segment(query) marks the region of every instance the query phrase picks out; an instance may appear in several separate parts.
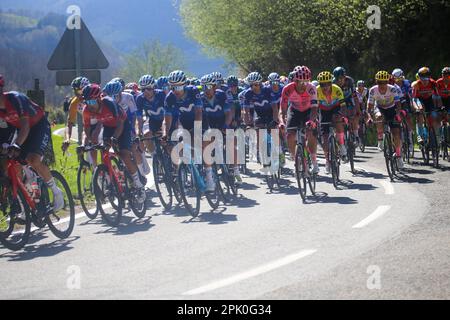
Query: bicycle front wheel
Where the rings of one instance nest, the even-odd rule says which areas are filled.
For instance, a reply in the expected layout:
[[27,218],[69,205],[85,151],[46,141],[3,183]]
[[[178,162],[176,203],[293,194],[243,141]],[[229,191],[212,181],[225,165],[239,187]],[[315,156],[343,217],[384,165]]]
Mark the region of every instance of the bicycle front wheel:
[[334,187],[337,189],[339,184],[340,170],[340,163],[338,153],[338,146],[336,140],[334,136],[329,137],[329,155],[330,159],[329,159],[331,167],[332,179]]
[[94,220],[98,215],[98,209],[96,205],[95,196],[93,188],[93,172],[90,165],[83,163],[78,167],[77,179],[77,183],[78,193],[81,205],[84,212],[89,219]]
[[9,186],[9,182],[1,182],[0,187],[0,242],[9,250],[17,251],[23,248],[28,241],[31,229],[31,222],[30,209],[20,188],[17,191],[17,198],[14,198],[12,194],[12,190]]
[[394,181],[395,171],[395,165],[392,163],[395,161],[394,152],[391,136],[390,134],[385,134],[384,141],[384,154],[387,171],[391,181]]
[[[67,182],[63,176],[58,171],[51,171],[53,178],[58,189],[62,192],[63,204],[62,208],[58,210],[51,206],[52,209],[46,214],[46,221],[52,233],[57,237],[61,239],[64,239],[70,236],[73,230],[75,223],[75,207],[72,194]],[[54,204],[60,196],[50,188],[46,188],[48,189],[42,193],[48,195],[48,199],[44,199],[50,203]]]
[[192,166],[189,166],[183,163],[184,164],[180,164],[178,171],[178,185],[180,188],[180,195],[183,203],[186,209],[193,217],[197,217],[200,211],[200,206],[201,194],[196,181],[193,170]]
[[306,168],[303,148],[299,145],[297,148],[295,159],[295,169],[296,177],[298,185],[299,193],[303,201],[306,201],[307,184],[306,173]]
[[155,156],[153,160],[153,173],[154,177],[155,185],[161,204],[165,210],[170,210],[172,206],[173,199],[173,195],[170,181],[168,181],[169,178],[165,171],[164,167],[158,156]]

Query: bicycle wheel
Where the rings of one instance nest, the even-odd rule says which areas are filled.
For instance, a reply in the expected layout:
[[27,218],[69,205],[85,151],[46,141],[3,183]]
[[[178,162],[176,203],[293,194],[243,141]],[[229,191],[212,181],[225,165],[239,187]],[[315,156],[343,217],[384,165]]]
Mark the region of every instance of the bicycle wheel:
[[360,139],[360,143],[359,147],[361,152],[363,153],[365,152],[366,142],[366,133],[367,129],[366,126],[365,121],[362,121],[361,125],[360,126],[360,134],[359,132]]
[[439,166],[439,145],[437,141],[436,132],[435,134],[434,128],[431,128],[429,136],[430,142],[430,146],[431,154],[433,162],[433,167],[438,168]]
[[[125,176],[126,178],[124,194],[125,194],[125,197],[128,201],[129,206],[136,217],[140,219],[144,218],[146,214],[147,209],[145,203],[145,198],[139,193],[142,192],[145,194],[145,190],[137,190],[134,186],[133,179],[130,174],[126,169],[125,171]],[[144,200],[139,201],[140,198],[143,198]]]
[[205,193],[205,197],[206,197],[208,203],[213,210],[215,210],[219,207],[221,198],[221,194],[223,194],[222,186],[221,185],[219,176],[218,175],[217,168],[214,164],[213,168],[213,179],[215,183],[215,188],[214,192],[209,192]]
[[[70,189],[64,177],[59,172],[51,170],[51,173],[54,179],[56,186],[62,191],[64,202],[64,206],[56,212],[51,205],[51,209],[46,215],[46,221],[52,233],[57,237],[61,239],[64,239],[70,236],[73,230],[75,222],[75,207],[73,197]],[[52,189],[45,186],[42,191],[42,199],[48,204],[53,204],[54,196]]]
[[[94,220],[98,215],[99,210],[96,205],[94,192],[93,189],[93,172],[90,165],[86,163],[82,163],[78,168],[77,179],[77,186],[80,203],[84,212],[89,219]],[[93,206],[93,208],[89,208]]]
[[393,153],[393,149],[391,135],[389,134],[385,134],[384,139],[384,154],[387,171],[391,181],[394,181],[395,168],[392,164],[392,158],[394,158]]
[[347,156],[350,166],[351,171],[354,175],[355,174],[354,161],[355,150],[355,146],[354,141],[355,141],[355,137],[353,133],[347,131],[346,138],[347,152]]
[[9,186],[9,182],[0,182],[0,242],[9,250],[17,251],[23,248],[28,241],[31,230],[31,222],[30,209],[20,188],[17,191],[17,198],[13,198],[12,190]]
[[[309,169],[309,176],[308,179],[307,178],[311,193],[315,196],[316,185],[317,179],[317,174],[312,173]],[[310,155],[308,155],[308,168],[311,168],[312,166],[312,161]]]
[[163,164],[158,156],[155,156],[153,160],[153,173],[154,177],[155,185],[158,195],[160,201],[165,210],[170,210],[172,206],[173,200],[173,195],[169,178],[165,171],[166,171]]
[[225,166],[226,171],[226,175],[229,187],[233,195],[236,196],[238,195],[238,186],[236,183],[236,181],[234,175],[233,176],[232,171],[233,169],[228,166]]
[[333,134],[329,139],[329,153],[331,168],[333,184],[336,189],[338,188],[340,172],[340,162],[338,154],[338,146],[335,138]]
[[307,184],[306,175],[306,165],[304,155],[304,151],[302,146],[298,144],[295,159],[295,170],[299,193],[303,201],[306,201]]
[[192,165],[188,165],[184,164],[180,164],[178,171],[178,184],[180,188],[180,195],[183,203],[186,209],[193,217],[197,217],[200,211],[200,206],[201,194],[197,184]]
[[404,162],[410,163],[410,145],[407,128],[405,124],[403,124],[402,129],[402,157]]
[[119,192],[119,187],[115,179],[111,177],[106,166],[102,164],[97,167],[94,173],[93,182],[94,180],[94,192],[98,208],[105,222],[109,225],[115,227],[119,224],[124,206],[124,202]]
[[[215,169],[218,180],[220,193],[225,205],[227,202],[230,202],[232,193],[232,188],[230,183],[230,174],[228,168],[225,164],[221,164],[223,165],[216,165]],[[233,180],[234,178],[235,177],[231,177]]]
[[441,140],[442,140],[441,147],[443,159],[444,160],[446,159],[450,161],[449,156],[449,132],[447,124],[442,127]]

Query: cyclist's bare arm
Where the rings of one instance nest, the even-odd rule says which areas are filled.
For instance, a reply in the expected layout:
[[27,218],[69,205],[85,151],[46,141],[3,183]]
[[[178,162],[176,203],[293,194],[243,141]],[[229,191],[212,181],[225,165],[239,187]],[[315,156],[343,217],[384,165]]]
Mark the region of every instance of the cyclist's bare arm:
[[18,130],[18,135],[15,143],[20,146],[25,142],[28,136],[30,129],[29,122],[29,118],[27,117],[21,117],[20,120],[20,124],[21,128],[22,129]]

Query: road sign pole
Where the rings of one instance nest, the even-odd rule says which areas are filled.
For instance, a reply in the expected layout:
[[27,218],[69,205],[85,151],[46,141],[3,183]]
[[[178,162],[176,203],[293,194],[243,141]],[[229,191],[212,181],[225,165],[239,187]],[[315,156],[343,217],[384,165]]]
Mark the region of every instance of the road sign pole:
[[[76,28],[75,28],[74,32],[75,52],[75,63],[76,77],[82,76],[81,75],[81,55],[80,36],[81,30]],[[77,111],[77,124],[78,140],[78,144],[82,146],[83,128],[83,121],[82,116],[79,111],[78,113]]]

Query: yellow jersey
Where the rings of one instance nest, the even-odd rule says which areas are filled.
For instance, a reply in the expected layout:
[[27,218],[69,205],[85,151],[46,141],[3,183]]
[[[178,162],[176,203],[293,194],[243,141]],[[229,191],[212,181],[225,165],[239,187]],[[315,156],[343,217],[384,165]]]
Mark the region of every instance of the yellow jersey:
[[340,107],[343,102],[344,104],[344,95],[342,90],[338,85],[332,84],[332,88],[330,96],[325,94],[320,86],[317,86],[317,94],[318,104],[320,109],[326,111],[330,111],[336,107]]

